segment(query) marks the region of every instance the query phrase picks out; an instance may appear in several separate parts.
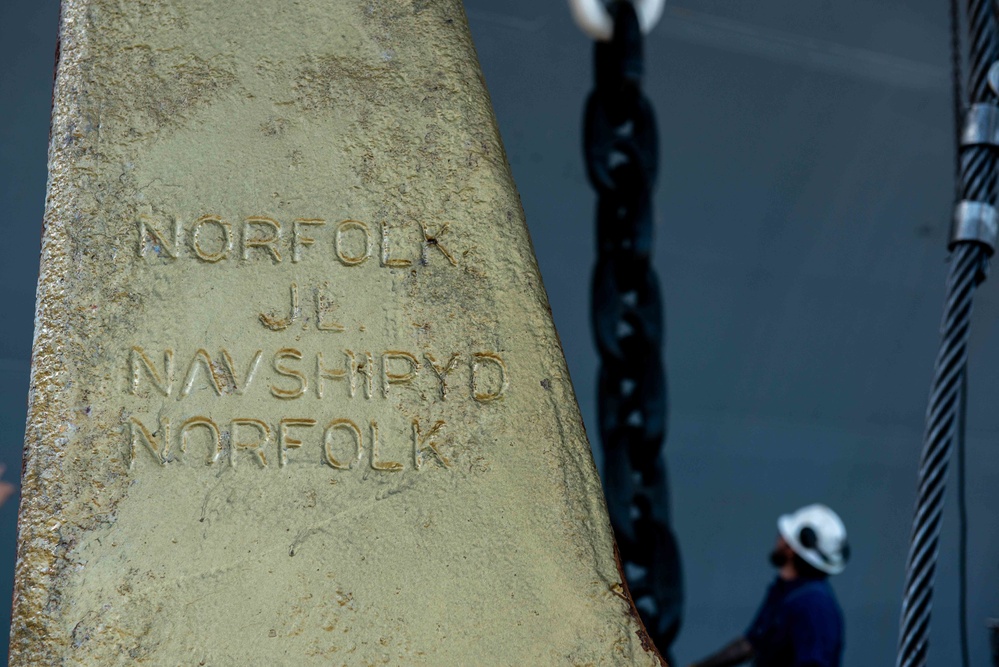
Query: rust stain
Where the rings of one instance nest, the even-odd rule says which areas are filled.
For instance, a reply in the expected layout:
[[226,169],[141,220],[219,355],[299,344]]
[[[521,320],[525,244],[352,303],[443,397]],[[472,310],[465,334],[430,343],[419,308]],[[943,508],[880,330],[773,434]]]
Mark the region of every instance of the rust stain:
[[615,540],[614,547],[614,558],[621,581],[613,586],[620,588],[620,594],[616,589],[614,594],[619,594],[628,604],[628,612],[633,620],[640,627],[635,631],[640,640],[643,650],[654,655],[662,667],[669,667],[652,640],[636,607],[625,577],[619,548]]

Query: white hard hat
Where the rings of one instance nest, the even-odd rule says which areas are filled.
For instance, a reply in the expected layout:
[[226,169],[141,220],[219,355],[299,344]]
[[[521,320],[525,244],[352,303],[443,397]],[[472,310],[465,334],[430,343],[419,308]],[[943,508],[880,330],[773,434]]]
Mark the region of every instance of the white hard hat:
[[830,575],[838,574],[844,570],[849,556],[849,549],[845,526],[839,516],[832,509],[820,504],[814,504],[802,508],[791,514],[780,516],[777,522],[779,533],[795,553],[815,568]]

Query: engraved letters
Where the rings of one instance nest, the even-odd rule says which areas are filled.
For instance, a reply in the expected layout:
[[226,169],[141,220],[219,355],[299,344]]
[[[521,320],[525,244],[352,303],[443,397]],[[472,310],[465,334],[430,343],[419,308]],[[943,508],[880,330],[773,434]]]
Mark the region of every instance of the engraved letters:
[[307,418],[285,418],[280,420],[279,427],[279,436],[278,440],[279,446],[279,466],[283,467],[287,465],[288,461],[287,454],[288,450],[301,448],[303,442],[290,434],[290,427],[310,427],[316,425],[316,420]]
[[289,389],[271,385],[271,392],[273,396],[283,399],[293,399],[303,396],[308,386],[308,380],[304,373],[297,369],[289,368],[282,362],[287,359],[302,360],[302,354],[299,350],[292,348],[284,348],[276,352],[273,359],[273,368],[279,374],[286,377],[297,379],[297,386]]
[[[363,455],[361,431],[353,421],[341,418],[330,421],[324,434],[324,454],[326,463],[336,469],[350,469],[354,461],[359,462]],[[333,436],[337,430],[346,431],[353,444],[353,452],[350,459],[338,459],[334,456],[333,443]]]
[[[253,453],[262,467],[267,467],[267,461],[265,450],[271,440],[271,430],[268,424],[262,420],[250,418],[239,418],[231,420],[230,435],[230,466],[236,468],[236,452],[240,450],[247,450]],[[237,434],[237,426],[246,426],[253,427],[257,432],[257,439],[251,442],[243,441]]]
[[[278,311],[272,311],[268,313],[259,313],[258,318],[262,325],[268,330],[277,332],[286,330],[293,324],[303,319],[303,312],[300,302],[300,291],[297,283],[292,282],[290,286],[290,306],[283,307]],[[321,331],[340,332],[345,330],[344,326],[332,320],[330,313],[334,305],[331,298],[320,289],[313,289],[314,316],[303,321],[302,329],[308,329],[308,319],[312,319],[315,323],[316,328]],[[279,316],[276,312],[287,313],[286,317]]]
[[354,219],[345,219],[334,222],[319,218],[298,218],[282,221],[261,214],[232,219],[208,213],[187,222],[172,216],[154,216],[142,214],[137,219],[137,257],[149,260],[158,258],[172,261],[189,257],[207,264],[224,264],[231,261],[277,265],[289,261],[294,264],[310,261],[334,261],[344,267],[357,267],[368,264],[368,260],[377,252],[378,261],[371,264],[389,268],[406,268],[416,265],[432,265],[442,261],[444,266],[457,267],[460,254],[455,252],[449,222],[430,224],[420,221],[383,221],[372,223]]
[[[413,391],[425,401],[442,402],[452,398],[456,389],[465,397],[482,404],[501,399],[509,387],[507,364],[501,356],[491,351],[439,353],[432,351],[382,350],[360,350],[331,346],[316,350],[291,347],[249,350],[238,353],[222,347],[215,358],[204,348],[177,352],[173,348],[150,350],[133,345],[128,351],[128,393],[145,399],[157,395],[183,402],[194,396],[203,401],[225,396],[257,396],[269,394],[276,398],[289,401],[300,400],[311,394],[317,399],[337,402],[341,399],[369,400],[373,398],[388,399],[403,390]],[[175,361],[180,361],[184,370],[180,392],[173,392]]]
[[431,423],[412,419],[410,433],[400,432],[385,433],[377,420],[370,420],[365,430],[350,418],[336,418],[329,421],[321,432],[315,428],[320,422],[310,417],[286,417],[272,423],[257,418],[237,417],[222,425],[208,416],[194,416],[183,421],[173,437],[171,418],[161,417],[158,424],[134,417],[130,419],[129,469],[133,468],[137,459],[145,458],[161,466],[184,464],[200,460],[207,466],[225,465],[236,470],[241,452],[249,453],[259,469],[273,468],[267,451],[275,452],[279,468],[302,464],[320,464],[339,471],[356,470],[367,456],[369,469],[386,473],[397,473],[407,469],[407,464],[395,459],[408,451],[409,469],[420,470],[429,466],[444,470],[453,468],[445,450],[453,446],[445,435],[446,423],[442,419]]
[[[208,263],[216,263],[227,257],[233,246],[231,225],[220,217],[215,215],[206,215],[197,219],[192,229],[190,240],[191,249],[198,258]],[[214,227],[214,240],[215,250],[206,250],[203,245],[202,235],[206,227]]]
[[301,309],[299,305],[299,294],[297,284],[293,282],[290,286],[290,299],[291,303],[287,318],[281,318],[274,314],[270,314],[260,313],[258,317],[264,327],[273,331],[282,331],[286,329],[301,317]]
[[131,381],[131,393],[139,396],[139,389],[143,375],[150,380],[154,388],[165,396],[171,396],[173,382],[173,351],[169,349],[165,350],[163,355],[164,361],[164,367],[162,375],[141,347],[132,347],[130,357]]
[[[135,412],[124,411],[128,468],[143,460],[163,469],[180,465],[276,470],[307,465],[324,467],[331,474],[398,474],[407,471],[454,471],[461,450],[449,434],[444,418],[414,417],[405,406],[415,401],[433,412],[445,403],[451,411],[488,410],[485,406],[504,397],[509,387],[508,364],[499,353],[486,350],[409,349],[366,345],[368,327],[342,319],[341,304],[353,294],[333,273],[320,287],[290,277],[267,284],[275,286],[244,311],[267,344],[246,348],[187,345],[175,339],[173,347],[141,342],[124,348],[124,389]],[[211,213],[192,218],[142,214],[137,221],[139,265],[158,271],[191,259],[205,267],[225,267],[240,263],[260,267],[314,263],[345,268],[406,269],[407,279],[423,266],[448,271],[460,265],[460,241],[447,222],[339,220],[303,217],[281,220],[261,214],[231,219]]]
[[[490,352],[480,352],[473,355],[471,384],[473,398],[479,402],[493,401],[502,397],[506,390],[508,385],[506,365],[502,358],[497,354]],[[493,375],[492,380],[486,389],[486,381],[480,376]],[[487,372],[490,367],[492,372]]]
[[[338,259],[346,266],[354,266],[364,263],[371,255],[372,238],[370,230],[365,223],[355,220],[344,220],[337,225],[335,235],[335,251]],[[360,231],[360,251],[353,251],[349,250],[348,233],[352,230]],[[350,236],[359,237],[356,232]]]
[[[246,219],[243,228],[243,244],[242,257],[244,261],[249,260],[250,248],[262,248],[269,254],[274,263],[280,263],[282,258],[277,245],[281,237],[281,224],[271,218],[260,216],[254,216]],[[251,228],[262,229],[262,235],[251,235]]]

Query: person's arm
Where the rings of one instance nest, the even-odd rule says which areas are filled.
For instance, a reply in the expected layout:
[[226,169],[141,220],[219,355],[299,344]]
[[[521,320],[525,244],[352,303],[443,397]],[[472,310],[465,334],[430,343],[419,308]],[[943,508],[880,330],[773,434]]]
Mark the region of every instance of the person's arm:
[[739,637],[714,654],[698,662],[692,664],[691,667],[730,667],[741,664],[749,660],[753,655],[753,648],[747,639],[743,637]]

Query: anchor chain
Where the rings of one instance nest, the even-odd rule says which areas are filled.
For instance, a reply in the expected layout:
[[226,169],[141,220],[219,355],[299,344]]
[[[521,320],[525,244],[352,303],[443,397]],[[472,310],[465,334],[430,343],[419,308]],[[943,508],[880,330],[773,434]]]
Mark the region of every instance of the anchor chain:
[[595,86],[586,103],[584,123],[584,152],[589,180],[597,193],[597,260],[592,279],[591,318],[600,359],[598,410],[600,440],[603,446],[606,497],[628,584],[643,622],[661,653],[666,657],[681,625],[683,595],[679,552],[670,519],[668,475],[662,451],[667,429],[667,386],[662,349],[664,341],[663,307],[659,284],[652,261],[653,235],[652,193],[658,169],[658,139],[654,111],[641,89],[643,70],[642,31],[632,3],[619,0],[608,6],[614,27],[611,41],[595,43]]

